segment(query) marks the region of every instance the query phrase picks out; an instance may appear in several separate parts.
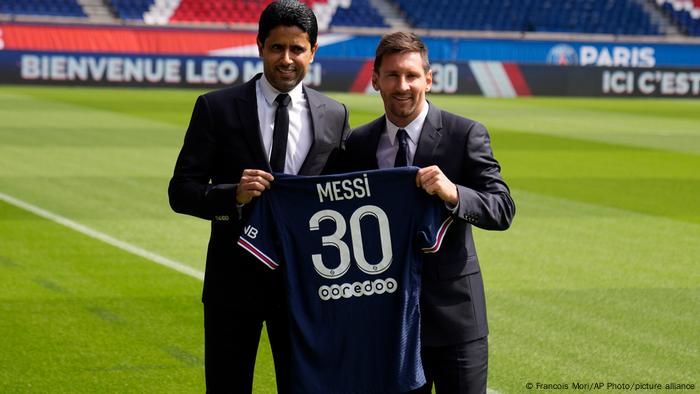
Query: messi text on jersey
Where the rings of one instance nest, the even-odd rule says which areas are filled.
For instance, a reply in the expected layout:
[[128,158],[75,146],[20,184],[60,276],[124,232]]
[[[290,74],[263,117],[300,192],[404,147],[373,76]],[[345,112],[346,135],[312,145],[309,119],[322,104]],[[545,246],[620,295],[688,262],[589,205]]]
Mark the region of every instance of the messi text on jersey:
[[363,174],[363,177],[326,182],[316,184],[319,198],[319,202],[324,202],[324,198],[332,201],[347,200],[355,198],[363,198],[371,196],[369,183],[367,174]]

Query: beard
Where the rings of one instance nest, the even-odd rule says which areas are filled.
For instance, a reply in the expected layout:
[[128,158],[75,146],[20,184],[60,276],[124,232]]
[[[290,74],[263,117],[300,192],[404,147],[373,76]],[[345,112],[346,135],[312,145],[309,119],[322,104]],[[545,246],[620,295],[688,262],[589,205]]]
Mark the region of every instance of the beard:
[[[400,119],[411,119],[418,115],[417,102],[413,97],[411,100],[401,101],[397,101],[391,98],[390,97],[386,110],[394,117]],[[396,125],[399,126],[405,126],[403,125]]]
[[271,85],[281,92],[288,92],[298,85],[304,77],[304,74],[298,68],[288,69],[292,71],[289,73],[284,73],[284,74],[274,67],[264,70],[266,71],[265,75]]

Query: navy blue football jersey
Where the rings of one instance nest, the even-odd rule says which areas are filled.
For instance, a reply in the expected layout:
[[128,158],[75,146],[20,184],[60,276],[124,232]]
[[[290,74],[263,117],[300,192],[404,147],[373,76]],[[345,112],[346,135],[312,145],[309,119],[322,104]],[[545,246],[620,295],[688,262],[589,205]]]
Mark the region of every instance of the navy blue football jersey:
[[292,350],[293,393],[332,393],[383,394],[410,391],[425,384],[420,355],[420,313],[419,308],[421,253],[436,252],[452,219],[439,198],[429,195],[415,185],[416,167],[402,168],[310,177],[276,174],[270,190],[265,191],[255,204],[251,218],[237,242],[271,269],[283,266],[290,311]]

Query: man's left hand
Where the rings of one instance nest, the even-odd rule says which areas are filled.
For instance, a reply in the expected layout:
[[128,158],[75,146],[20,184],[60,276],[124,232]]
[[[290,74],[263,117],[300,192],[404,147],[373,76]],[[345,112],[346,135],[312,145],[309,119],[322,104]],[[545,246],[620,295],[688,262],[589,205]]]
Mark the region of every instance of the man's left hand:
[[424,189],[428,193],[432,195],[438,195],[443,200],[453,205],[457,205],[459,201],[459,197],[456,185],[450,181],[438,166],[435,165],[419,169],[416,178],[416,185]]

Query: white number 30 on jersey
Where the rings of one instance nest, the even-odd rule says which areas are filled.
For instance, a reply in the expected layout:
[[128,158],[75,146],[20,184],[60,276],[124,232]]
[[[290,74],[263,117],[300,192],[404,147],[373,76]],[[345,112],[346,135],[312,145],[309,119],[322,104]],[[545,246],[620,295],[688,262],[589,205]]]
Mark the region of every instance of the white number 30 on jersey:
[[[390,231],[388,217],[380,207],[372,205],[365,205],[357,209],[350,218],[350,226],[353,254],[359,269],[368,274],[379,274],[388,269],[392,262],[393,256]],[[340,263],[334,268],[329,268],[325,265],[321,254],[313,254],[312,259],[315,270],[323,277],[331,279],[338,278],[345,274],[350,266],[350,251],[348,246],[342,239],[346,232],[347,227],[345,219],[338,211],[328,209],[317,212],[309,220],[309,231],[318,231],[320,223],[325,220],[331,220],[335,225],[335,231],[331,234],[322,237],[322,245],[335,247],[338,251]],[[378,221],[382,258],[378,263],[374,264],[369,263],[365,256],[360,224],[362,219],[368,216],[374,217]]]

